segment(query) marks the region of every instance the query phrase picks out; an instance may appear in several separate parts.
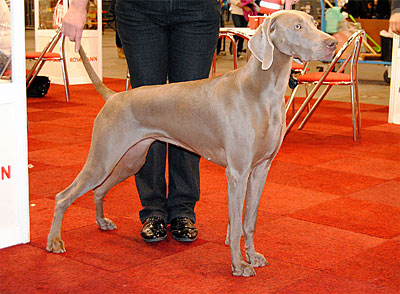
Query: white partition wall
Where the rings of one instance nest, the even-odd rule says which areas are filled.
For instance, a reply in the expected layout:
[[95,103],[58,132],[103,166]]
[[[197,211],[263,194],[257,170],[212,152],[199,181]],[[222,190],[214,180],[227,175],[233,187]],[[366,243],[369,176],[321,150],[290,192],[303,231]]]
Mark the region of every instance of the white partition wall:
[[391,82],[390,94],[389,109],[389,123],[400,124],[400,51],[399,42],[400,36],[394,34],[393,45],[392,61]]
[[[26,92],[25,87],[25,43],[24,20],[24,1],[11,1],[11,9],[4,5],[5,1],[1,0],[0,12],[1,16],[0,25],[1,44],[0,49],[3,61],[8,57],[11,62],[6,67],[4,61],[0,63],[0,71],[3,75],[0,79],[0,248],[29,242],[29,204],[28,181],[27,144]],[[6,24],[4,20],[8,16],[4,16],[4,12],[9,14],[10,23]]]
[[[87,22],[84,29],[81,43],[98,76],[102,79],[102,1],[94,0],[89,0],[88,15]],[[54,28],[57,24],[54,20],[55,14],[64,14],[67,10],[68,4],[67,0],[54,1],[42,0],[34,0],[35,14],[35,51],[42,51],[56,32]],[[74,47],[75,43],[71,42],[66,37],[65,47],[69,80],[70,84],[84,84],[91,82],[83,66],[78,53],[74,52]],[[39,75],[48,76],[53,84],[63,84],[63,80],[60,62],[46,62]],[[61,50],[58,44],[53,51],[58,52]]]

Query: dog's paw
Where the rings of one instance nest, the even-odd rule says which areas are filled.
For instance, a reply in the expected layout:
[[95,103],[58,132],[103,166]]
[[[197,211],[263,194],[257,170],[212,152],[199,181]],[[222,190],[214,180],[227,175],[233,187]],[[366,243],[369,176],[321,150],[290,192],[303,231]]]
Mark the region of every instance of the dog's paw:
[[255,252],[256,253],[252,255],[246,254],[246,258],[249,263],[254,267],[262,267],[268,265],[268,263],[264,256],[262,254]]
[[232,265],[232,274],[235,276],[245,276],[243,277],[255,276],[256,274],[256,273],[253,266],[250,264],[244,261],[242,261],[238,264],[240,265]]
[[113,221],[107,218],[103,218],[101,219],[97,219],[96,222],[102,231],[103,230],[116,230],[117,228],[117,227],[113,222]]
[[47,243],[46,249],[48,252],[57,253],[65,253],[66,251],[64,241],[63,241],[59,238],[51,238],[53,239],[49,239]]

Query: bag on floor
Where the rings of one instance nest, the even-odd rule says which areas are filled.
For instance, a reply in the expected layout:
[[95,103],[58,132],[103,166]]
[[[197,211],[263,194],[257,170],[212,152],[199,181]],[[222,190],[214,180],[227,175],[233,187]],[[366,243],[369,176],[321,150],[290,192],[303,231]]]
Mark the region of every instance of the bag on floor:
[[50,81],[48,77],[44,76],[36,76],[36,77],[28,88],[27,91],[27,97],[35,98],[39,98],[44,97],[47,93],[50,86]]

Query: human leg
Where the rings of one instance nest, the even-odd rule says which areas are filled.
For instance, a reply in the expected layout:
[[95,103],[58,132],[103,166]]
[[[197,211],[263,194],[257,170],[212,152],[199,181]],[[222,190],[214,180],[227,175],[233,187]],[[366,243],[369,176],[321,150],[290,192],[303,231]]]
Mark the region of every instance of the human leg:
[[[207,78],[209,73],[212,60],[215,50],[219,32],[220,11],[220,4],[213,0],[197,1],[197,6],[187,1],[181,1],[180,5],[176,6],[173,12],[172,23],[170,23],[168,40],[169,48],[168,73],[170,82],[177,82]],[[170,145],[168,151],[169,173],[169,192],[167,206],[169,220],[172,228],[181,226],[175,219],[179,217],[185,217],[195,222],[194,205],[199,200],[200,190],[199,167],[199,156],[175,146]],[[174,236],[177,240],[189,241],[192,237],[185,238],[188,231],[183,229],[180,234]],[[192,226],[189,224],[180,227]],[[193,225],[192,229],[196,229]]]
[[[133,0],[129,1],[123,1],[117,1],[116,12],[117,10],[117,26],[120,37],[125,53],[131,77],[131,83],[133,88],[145,85],[165,84],[167,77],[167,37],[164,29],[165,21],[161,14],[153,15],[157,13],[149,7],[152,1],[137,1]],[[150,217],[161,217],[165,222],[167,221],[165,168],[166,162],[166,144],[161,142],[156,142],[151,145],[146,160],[146,162],[135,178],[141,202],[144,208],[140,212],[140,217],[142,224]]]
[[[232,14],[232,18],[235,27],[247,27],[247,22],[244,17],[243,15]],[[238,55],[242,50],[243,52],[243,45],[244,41],[243,38],[237,37],[235,37],[238,43],[237,49]]]

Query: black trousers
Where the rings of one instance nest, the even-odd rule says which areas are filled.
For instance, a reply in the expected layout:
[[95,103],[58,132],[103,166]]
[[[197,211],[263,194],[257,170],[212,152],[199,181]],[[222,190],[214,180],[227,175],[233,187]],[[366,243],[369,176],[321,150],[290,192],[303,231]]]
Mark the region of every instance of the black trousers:
[[[116,18],[117,28],[127,60],[133,88],[145,85],[166,84],[167,78],[170,83],[200,79],[208,77],[219,33],[220,11],[220,3],[216,0],[191,1],[183,0],[156,0],[152,1],[132,0],[117,0],[116,9]],[[143,209],[139,212],[142,223],[150,216],[160,216],[168,223],[173,217],[184,216],[195,222],[194,208],[200,194],[199,167],[199,156],[175,146],[156,141],[150,148],[144,165],[135,178]],[[168,197],[165,175],[167,152],[169,174]]]

